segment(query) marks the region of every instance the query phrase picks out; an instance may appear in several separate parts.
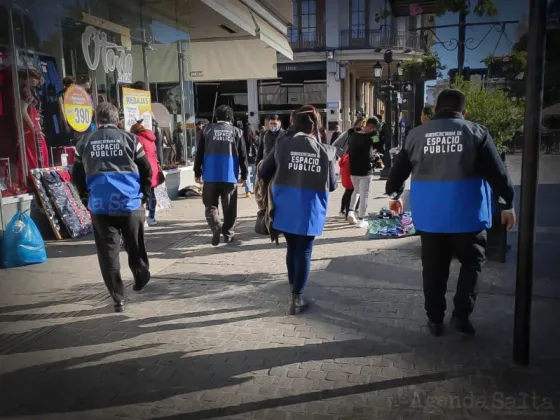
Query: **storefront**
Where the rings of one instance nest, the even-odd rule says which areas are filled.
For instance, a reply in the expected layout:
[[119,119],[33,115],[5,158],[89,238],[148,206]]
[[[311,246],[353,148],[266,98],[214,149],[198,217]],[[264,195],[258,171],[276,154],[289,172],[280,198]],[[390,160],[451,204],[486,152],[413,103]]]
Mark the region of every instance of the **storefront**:
[[[161,133],[164,150],[163,164],[173,172],[188,171],[195,143],[194,81],[210,77],[218,81],[234,78],[275,76],[276,51],[292,56],[285,35],[289,22],[259,5],[249,8],[238,0],[232,0],[225,5],[213,0],[124,0],[117,2],[109,0],[0,0],[0,62],[0,208],[12,203],[23,210],[38,190],[34,173],[69,168],[73,160],[73,147],[83,134],[95,129],[95,108],[100,102],[109,101],[120,109],[122,127],[127,129],[140,118],[149,126],[156,120]],[[263,67],[259,68],[240,58],[257,49],[264,51],[258,58]],[[10,217],[3,209],[1,225]]]

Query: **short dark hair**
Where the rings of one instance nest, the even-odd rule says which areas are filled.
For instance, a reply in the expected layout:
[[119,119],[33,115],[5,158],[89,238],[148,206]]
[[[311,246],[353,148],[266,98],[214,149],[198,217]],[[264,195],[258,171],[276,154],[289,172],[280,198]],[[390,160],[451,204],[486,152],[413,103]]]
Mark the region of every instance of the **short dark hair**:
[[146,83],[143,81],[135,81],[131,86],[132,89],[142,90],[146,90]]
[[293,119],[293,125],[294,131],[298,132],[302,132],[308,134],[316,135],[320,132],[322,128],[321,121],[319,114],[317,110],[314,106],[310,105],[306,105],[296,110]]
[[379,124],[379,119],[376,117],[372,117],[368,119],[366,123],[366,127],[368,125],[375,125],[377,127]]
[[436,107],[436,112],[462,112],[465,110],[466,98],[465,94],[461,91],[457,89],[445,89],[437,96]]
[[268,118],[269,121],[276,121],[280,119],[278,115],[274,114],[276,115],[269,115]]
[[383,120],[382,119],[382,115],[380,114],[376,114],[375,117],[378,118],[379,121]]
[[216,117],[218,121],[222,121],[233,122],[234,118],[234,113],[232,108],[226,105],[220,105],[216,110]]

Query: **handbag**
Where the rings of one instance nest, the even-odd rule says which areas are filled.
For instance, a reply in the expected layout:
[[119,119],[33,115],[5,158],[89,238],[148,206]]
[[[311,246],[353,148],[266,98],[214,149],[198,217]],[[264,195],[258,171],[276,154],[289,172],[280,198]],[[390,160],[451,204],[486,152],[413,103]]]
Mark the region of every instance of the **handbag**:
[[157,186],[164,184],[166,180],[166,178],[165,174],[162,169],[160,165],[158,164],[157,184]]
[[257,234],[265,236],[269,236],[270,234],[266,224],[265,211],[266,210],[259,210],[257,214],[257,216],[254,230]]

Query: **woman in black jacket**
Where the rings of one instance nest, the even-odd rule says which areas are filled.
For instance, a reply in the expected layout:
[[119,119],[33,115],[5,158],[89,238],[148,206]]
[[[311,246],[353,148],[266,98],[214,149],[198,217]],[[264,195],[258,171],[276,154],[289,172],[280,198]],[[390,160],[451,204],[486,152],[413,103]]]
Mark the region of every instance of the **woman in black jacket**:
[[[373,167],[377,157],[372,139],[372,134],[377,131],[377,127],[379,122],[377,118],[373,117],[367,120],[365,128],[358,132],[353,133],[349,139],[348,144],[348,151],[350,163],[350,173],[354,190],[352,195],[348,217],[349,224],[357,224],[359,220],[363,220],[367,213],[368,196],[373,172]],[[354,210],[359,198],[360,204],[357,218]]]

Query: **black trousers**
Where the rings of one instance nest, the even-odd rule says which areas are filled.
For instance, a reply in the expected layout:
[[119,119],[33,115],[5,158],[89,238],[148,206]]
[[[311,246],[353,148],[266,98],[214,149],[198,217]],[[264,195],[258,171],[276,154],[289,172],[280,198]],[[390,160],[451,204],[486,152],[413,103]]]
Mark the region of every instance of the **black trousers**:
[[[347,218],[350,208],[350,204],[352,195],[354,191],[354,189],[345,189],[345,191],[342,197],[341,204],[341,213],[345,213],[345,214]],[[357,211],[360,201],[360,197],[357,202],[356,207],[353,211]]]
[[450,268],[450,264],[454,255],[458,257],[461,265],[454,302],[454,308],[453,315],[460,319],[467,319],[473,311],[476,298],[476,289],[479,276],[486,258],[487,235],[486,231],[472,233],[450,234],[421,233],[423,276],[423,284],[425,300],[425,309],[429,320],[438,323],[443,322],[446,308],[446,294]]
[[118,303],[125,300],[125,288],[121,277],[119,255],[121,246],[120,239],[122,235],[128,257],[128,263],[131,270],[136,284],[144,284],[146,278],[150,277],[148,258],[144,240],[144,233],[145,211],[143,207],[127,215],[120,216],[98,215],[92,215],[93,228],[99,263],[104,282],[114,301]]
[[[228,239],[232,238],[234,234],[234,229],[237,217],[237,211],[238,189],[236,183],[210,182],[204,182],[202,197],[205,208],[205,216],[210,229],[213,231],[221,226],[222,234]],[[220,199],[221,203],[223,216],[223,224],[221,223],[218,208]]]

